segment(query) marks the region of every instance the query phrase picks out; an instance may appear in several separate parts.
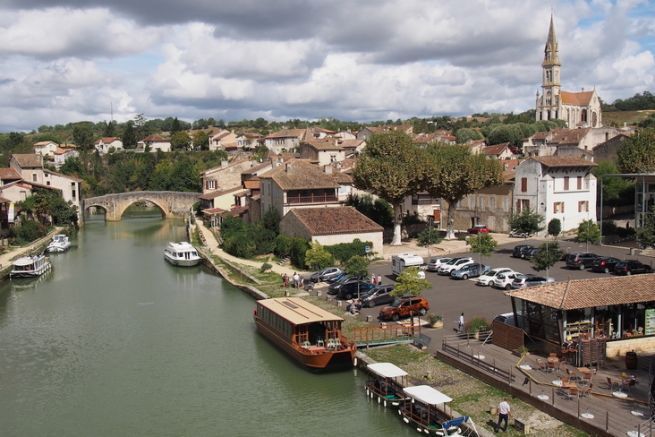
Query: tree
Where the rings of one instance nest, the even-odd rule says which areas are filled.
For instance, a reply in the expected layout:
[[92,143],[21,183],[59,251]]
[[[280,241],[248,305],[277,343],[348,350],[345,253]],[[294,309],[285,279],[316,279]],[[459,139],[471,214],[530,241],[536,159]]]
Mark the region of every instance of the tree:
[[195,149],[202,150],[208,150],[209,148],[209,134],[204,131],[198,131],[194,134],[193,139],[193,145]]
[[132,149],[136,147],[137,139],[136,132],[134,126],[134,122],[131,120],[126,123],[125,128],[123,132],[122,139],[123,144],[126,149]]
[[655,129],[642,129],[625,141],[619,150],[617,156],[618,165],[620,170],[625,173],[643,173],[655,171]]
[[51,219],[53,224],[58,225],[77,224],[77,214],[76,207],[69,202],[66,202],[60,194],[56,191],[43,189],[44,190],[35,190],[33,194],[17,204],[21,211],[38,220],[42,223],[47,223]]
[[90,150],[93,145],[93,140],[94,136],[92,128],[88,123],[80,123],[75,125],[72,133],[74,142],[80,149],[85,151]]
[[191,139],[186,131],[179,131],[174,133],[171,137],[171,145],[173,150],[187,150],[191,143]]
[[487,233],[478,233],[478,234],[470,236],[466,239],[467,245],[471,247],[471,251],[474,253],[478,253],[481,257],[490,255],[493,252],[497,245],[497,241],[493,237]]
[[[369,259],[365,256],[355,255],[348,259],[345,264],[344,267],[346,273],[355,277],[366,278],[368,274]],[[358,282],[357,298],[360,299],[360,293],[359,284]]]
[[528,208],[521,211],[518,215],[513,215],[510,220],[510,229],[515,232],[522,234],[529,235],[535,234],[543,230],[542,224],[544,220],[544,217],[536,212]]
[[586,251],[590,250],[589,249],[589,243],[599,243],[601,236],[600,227],[592,220],[586,220],[581,222],[578,228],[577,233],[577,241],[586,243]]
[[637,230],[637,241],[644,247],[650,246],[655,247],[655,207],[651,207],[650,211],[644,215],[644,219],[642,227]]
[[305,256],[305,263],[308,268],[315,270],[320,270],[330,266],[334,264],[334,259],[332,255],[321,245],[317,242],[312,242],[311,248],[306,251]]
[[171,122],[170,131],[173,134],[179,132],[182,130],[182,127],[180,122],[176,116]]
[[401,132],[394,131],[386,133],[372,135],[364,152],[358,162],[353,174],[356,187],[373,193],[389,202],[394,208],[394,229],[392,245],[401,245],[402,203],[407,196],[416,193],[419,189],[420,176],[419,167],[419,150],[412,142],[409,136]]
[[455,146],[432,144],[426,148],[425,164],[422,169],[421,184],[426,191],[433,197],[437,197],[446,200],[448,204],[447,215],[447,234],[446,238],[450,239],[454,238],[453,224],[456,204],[467,195],[486,187],[502,183],[502,168],[496,160],[490,160],[482,155],[472,155],[466,146]]
[[546,270],[547,277],[549,270],[557,261],[561,260],[562,252],[557,242],[548,241],[541,244],[539,252],[532,258],[532,264],[535,270],[538,271]]
[[419,296],[423,290],[430,288],[430,283],[425,278],[421,279],[419,276],[419,271],[418,267],[409,267],[402,271],[397,278],[397,284],[391,294],[396,297],[409,296]]
[[[600,182],[602,189],[602,200],[605,205],[622,205],[631,204],[634,200],[634,184],[631,180],[617,176],[605,176],[609,174],[618,174],[620,172],[615,163],[611,161],[600,161],[597,166],[592,169],[592,172]],[[600,198],[597,204],[600,205]]]
[[428,227],[422,231],[418,235],[418,245],[422,247],[427,247],[434,244],[438,244],[442,239],[440,232],[436,229],[432,227]]
[[475,129],[469,128],[461,128],[456,131],[456,140],[458,144],[464,144],[472,140],[480,140],[484,139],[483,135],[479,131]]
[[547,229],[548,235],[552,236],[556,239],[561,232],[561,221],[557,218],[553,218],[548,224]]
[[263,227],[272,231],[276,234],[279,234],[279,230],[280,216],[278,212],[275,208],[271,207],[264,214],[262,218],[262,223]]
[[83,175],[84,171],[82,164],[79,159],[80,158],[74,157],[70,157],[65,160],[63,165],[61,166],[59,170],[61,173],[70,175],[72,174],[80,176]]

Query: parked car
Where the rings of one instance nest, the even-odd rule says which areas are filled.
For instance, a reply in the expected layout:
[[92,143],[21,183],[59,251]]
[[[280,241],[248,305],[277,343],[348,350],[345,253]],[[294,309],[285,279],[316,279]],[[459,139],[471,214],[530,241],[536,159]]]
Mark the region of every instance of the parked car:
[[527,238],[531,237],[532,234],[527,232],[525,232],[518,230],[511,230],[509,234],[509,237],[518,238]]
[[457,257],[459,258],[454,258],[450,261],[440,266],[437,272],[440,275],[450,275],[451,271],[461,268],[465,265],[470,264],[474,262],[471,257]]
[[517,275],[514,280],[511,284],[511,289],[517,289],[546,284],[554,282],[554,278],[529,275]]
[[466,264],[460,268],[452,271],[450,275],[452,279],[461,279],[466,280],[469,278],[477,277],[489,271],[490,267],[486,265],[478,263],[472,263],[470,264]]
[[497,315],[494,319],[494,321],[498,321],[502,323],[510,325],[515,326],[515,320],[514,313],[510,312],[506,313],[505,313]]
[[621,262],[621,260],[617,258],[611,257],[597,257],[593,262],[591,266],[591,270],[595,272],[599,272],[608,273],[613,271],[617,263]]
[[370,290],[361,300],[362,302],[362,306],[371,308],[378,305],[388,305],[394,303],[395,297],[390,294],[394,290],[394,285],[380,285]]
[[430,271],[436,272],[440,266],[450,261],[453,258],[431,258],[427,264],[427,270]]
[[637,260],[628,260],[617,263],[614,268],[614,273],[620,275],[628,275],[637,274],[652,273],[653,270],[650,265],[644,264]]
[[591,267],[594,262],[599,256],[593,253],[571,253],[566,256],[565,260],[567,268],[584,270],[586,268]]
[[329,278],[325,280],[327,283],[331,284],[345,280],[351,277],[346,272],[342,272]]
[[537,247],[532,247],[532,248],[525,250],[523,255],[523,259],[530,260],[537,256],[541,249]]
[[392,305],[386,306],[381,309],[378,318],[381,320],[391,320],[396,321],[401,318],[405,318],[414,315],[425,315],[429,309],[429,302],[423,297],[418,296],[416,297],[409,297],[396,299]]
[[483,286],[489,286],[498,275],[504,273],[513,273],[514,271],[509,268],[496,268],[484,273],[478,277],[477,284]]
[[471,234],[488,233],[491,231],[486,227],[488,226],[484,225],[478,224],[468,229],[468,233]]
[[522,273],[511,271],[513,272],[506,272],[498,274],[491,283],[492,287],[496,288],[501,289],[509,290],[514,279],[518,276],[522,276]]
[[342,270],[337,267],[329,267],[313,274],[310,277],[310,281],[315,283],[325,281],[342,273]]
[[519,258],[525,258],[525,252],[534,248],[534,246],[530,245],[522,244],[524,245],[518,245],[513,248],[512,257]]
[[349,300],[355,298],[359,295],[360,297],[368,292],[376,286],[367,281],[359,280],[352,280],[344,283],[337,284],[334,288],[331,285],[328,293],[335,295],[337,299],[342,299]]

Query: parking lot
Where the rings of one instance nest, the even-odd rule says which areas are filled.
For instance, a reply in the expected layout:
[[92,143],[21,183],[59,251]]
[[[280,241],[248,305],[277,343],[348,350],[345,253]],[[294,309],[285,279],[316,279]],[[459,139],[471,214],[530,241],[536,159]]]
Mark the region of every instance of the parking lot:
[[[465,320],[470,320],[474,317],[479,316],[491,321],[496,315],[512,311],[510,299],[500,290],[489,287],[476,286],[475,279],[463,280],[454,280],[447,276],[440,276],[435,272],[426,272],[426,278],[432,287],[422,293],[430,303],[430,312],[443,316],[445,330],[452,331],[461,312],[465,313]],[[546,271],[538,272],[533,269],[530,261],[511,257],[513,247],[519,244],[530,244],[538,247],[542,242],[535,240],[517,240],[513,243],[500,246],[491,256],[483,257],[481,262],[494,268],[507,267],[522,273],[546,276]],[[564,262],[560,261],[547,273],[557,281],[563,281],[571,279],[594,278],[608,276],[608,274],[592,272],[588,270],[573,270],[566,268]],[[630,255],[628,249],[605,246],[595,246],[589,245],[589,252],[605,256],[613,256],[620,259],[637,259],[646,264],[653,266],[653,258]],[[369,271],[383,277],[383,283],[393,282],[390,261],[382,261],[371,264]],[[566,252],[586,252],[586,245],[573,242],[562,241],[559,246]],[[362,309],[362,316],[371,315],[377,317],[380,307]],[[480,259],[478,254],[460,253],[447,256],[472,256],[476,261]]]

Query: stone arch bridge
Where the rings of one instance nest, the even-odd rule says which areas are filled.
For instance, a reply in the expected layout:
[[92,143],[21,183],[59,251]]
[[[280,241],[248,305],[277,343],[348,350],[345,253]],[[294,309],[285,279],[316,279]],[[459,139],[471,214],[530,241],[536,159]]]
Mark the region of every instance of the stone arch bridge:
[[123,214],[128,207],[137,202],[146,201],[150,202],[158,207],[166,218],[173,217],[181,217],[188,213],[193,204],[197,201],[201,193],[187,192],[157,191],[141,191],[137,192],[114,193],[96,197],[87,198],[83,199],[82,209],[86,215],[89,208],[95,207],[104,209],[107,212],[105,217],[107,221],[120,221]]

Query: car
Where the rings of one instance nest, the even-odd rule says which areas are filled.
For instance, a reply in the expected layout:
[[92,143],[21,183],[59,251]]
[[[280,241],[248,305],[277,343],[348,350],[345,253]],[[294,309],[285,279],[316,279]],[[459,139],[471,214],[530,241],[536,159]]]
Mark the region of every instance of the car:
[[371,308],[378,305],[388,305],[393,303],[396,298],[390,294],[394,290],[394,285],[379,285],[369,291],[364,297],[360,298],[363,307]]
[[523,255],[523,259],[530,260],[532,259],[540,253],[541,249],[541,248],[536,247],[532,247],[532,248],[525,250]]
[[313,274],[310,277],[310,281],[316,283],[320,282],[325,281],[342,273],[342,270],[337,267],[329,267]]
[[518,245],[513,248],[512,257],[519,258],[525,258],[525,252],[534,248],[534,246],[525,244],[521,245]]
[[489,271],[490,267],[486,265],[478,263],[473,263],[467,264],[458,269],[454,270],[450,273],[451,279],[460,279],[467,280],[468,278],[477,277]]
[[364,295],[376,286],[367,281],[359,280],[352,280],[344,283],[336,284],[334,288],[331,285],[328,293],[336,296],[337,299],[344,300],[349,300]]
[[468,229],[468,233],[471,234],[488,233],[490,232],[489,228],[485,225],[478,224]]
[[396,321],[400,319],[416,315],[425,315],[429,309],[429,302],[424,298],[420,296],[414,297],[397,298],[391,305],[383,307],[380,311],[378,317],[381,320],[391,320]]
[[628,260],[617,263],[614,268],[614,274],[621,275],[628,275],[637,274],[652,273],[653,270],[651,266],[644,264],[637,260]]
[[453,258],[431,258],[427,264],[427,270],[429,271],[436,272],[440,266],[450,261]]
[[522,273],[511,271],[513,272],[506,272],[497,274],[493,281],[490,283],[493,288],[503,289],[507,290],[511,289],[511,285],[514,280],[517,276],[522,276]]
[[544,277],[532,275],[517,275],[514,280],[511,284],[511,289],[517,289],[541,285],[554,282],[554,279],[549,277]]
[[479,276],[477,281],[477,285],[484,286],[490,286],[495,278],[500,274],[505,273],[513,273],[513,269],[501,267],[503,268],[498,268],[492,269],[486,272]]
[[617,263],[621,262],[621,260],[617,258],[611,257],[602,256],[595,259],[591,266],[591,271],[595,272],[599,272],[608,273],[613,271]]
[[461,268],[465,265],[470,264],[474,262],[471,257],[457,257],[459,258],[454,258],[450,261],[440,266],[437,272],[440,275],[450,275],[451,271]]
[[531,233],[518,230],[511,230],[509,234],[509,237],[516,238],[528,238],[532,236],[532,234]]
[[329,278],[324,281],[330,284],[331,284],[345,280],[351,277],[346,272],[342,272]]
[[514,326],[515,324],[515,320],[514,313],[510,312],[506,313],[505,313],[497,315],[494,319],[494,321],[497,321],[506,324]]
[[593,253],[579,253],[571,253],[567,255],[565,260],[566,264],[566,267],[573,269],[578,269],[583,270],[586,268],[591,267],[594,262],[599,256]]

